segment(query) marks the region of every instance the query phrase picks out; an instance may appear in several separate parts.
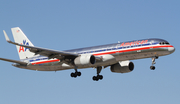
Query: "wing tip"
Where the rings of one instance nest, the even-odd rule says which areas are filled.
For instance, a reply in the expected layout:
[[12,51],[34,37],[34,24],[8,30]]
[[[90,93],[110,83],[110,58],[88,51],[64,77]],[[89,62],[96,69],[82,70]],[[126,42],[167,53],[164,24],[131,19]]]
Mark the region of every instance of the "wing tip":
[[4,31],[6,30],[3,30],[5,38],[7,42],[10,42],[10,40],[6,32]]

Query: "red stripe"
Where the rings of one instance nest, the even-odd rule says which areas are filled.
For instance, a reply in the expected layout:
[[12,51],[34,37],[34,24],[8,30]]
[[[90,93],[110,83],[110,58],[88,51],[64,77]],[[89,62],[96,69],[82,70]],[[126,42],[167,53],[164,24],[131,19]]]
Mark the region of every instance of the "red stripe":
[[49,60],[38,62],[31,63],[32,65],[39,64],[47,63],[61,61],[59,59],[55,59],[53,60]]
[[92,55],[98,56],[99,55],[112,54],[116,53],[119,52],[117,53],[128,52],[132,51],[143,50],[153,48],[154,49],[155,48],[159,48],[170,47],[174,47],[171,45],[165,45],[161,46],[155,46],[145,47],[132,49],[124,50],[115,51],[111,52],[100,53],[94,54]]

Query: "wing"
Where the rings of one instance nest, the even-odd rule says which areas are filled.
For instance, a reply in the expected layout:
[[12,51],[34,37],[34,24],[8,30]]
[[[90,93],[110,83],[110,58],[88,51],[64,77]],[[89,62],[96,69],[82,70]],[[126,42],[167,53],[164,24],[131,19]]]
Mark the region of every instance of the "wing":
[[49,57],[50,58],[67,59],[73,59],[79,56],[78,54],[69,52],[62,51],[58,51],[44,48],[37,47],[24,45],[17,43],[11,41],[5,31],[3,31],[5,36],[6,41],[12,44],[27,48],[31,51],[29,52],[32,52],[36,54],[34,55],[38,54]]

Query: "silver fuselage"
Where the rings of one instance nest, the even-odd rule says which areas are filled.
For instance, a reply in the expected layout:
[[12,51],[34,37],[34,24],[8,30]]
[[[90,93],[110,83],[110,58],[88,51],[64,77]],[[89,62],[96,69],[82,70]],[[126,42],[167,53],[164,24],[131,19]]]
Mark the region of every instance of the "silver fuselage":
[[[97,60],[95,64],[91,64],[84,66],[83,65],[77,66],[78,69],[94,67],[101,66],[110,66],[119,62],[120,61],[133,60],[137,59],[150,58],[157,56],[157,57],[167,55],[172,53],[176,50],[175,49],[172,45],[166,43],[169,43],[165,40],[161,39],[145,39],[141,40],[132,41],[117,43],[113,44],[103,45],[91,47],[75,49],[71,50],[65,50],[66,52],[77,53],[80,55],[85,54],[91,54],[95,56],[100,57],[103,59],[101,60]],[[17,64],[14,64],[12,65],[20,68],[35,70],[42,71],[55,71],[68,69],[72,69],[75,67],[74,66],[63,62],[63,60],[55,59],[49,59],[48,57],[42,56],[35,56],[21,61],[27,62],[29,64],[25,66]],[[165,44],[160,44],[161,42],[163,43],[164,42]]]

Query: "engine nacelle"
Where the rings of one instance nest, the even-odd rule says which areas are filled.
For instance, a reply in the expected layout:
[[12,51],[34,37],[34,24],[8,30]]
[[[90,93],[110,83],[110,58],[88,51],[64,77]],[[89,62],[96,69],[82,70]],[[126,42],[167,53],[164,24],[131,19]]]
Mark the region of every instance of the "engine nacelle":
[[95,56],[93,55],[82,54],[82,55],[76,58],[75,57],[74,64],[77,66],[86,66],[90,65],[95,64],[96,60]]
[[112,72],[121,73],[127,73],[133,71],[134,67],[134,66],[133,62],[127,61],[122,61],[113,65],[111,65],[111,68],[110,68]]

